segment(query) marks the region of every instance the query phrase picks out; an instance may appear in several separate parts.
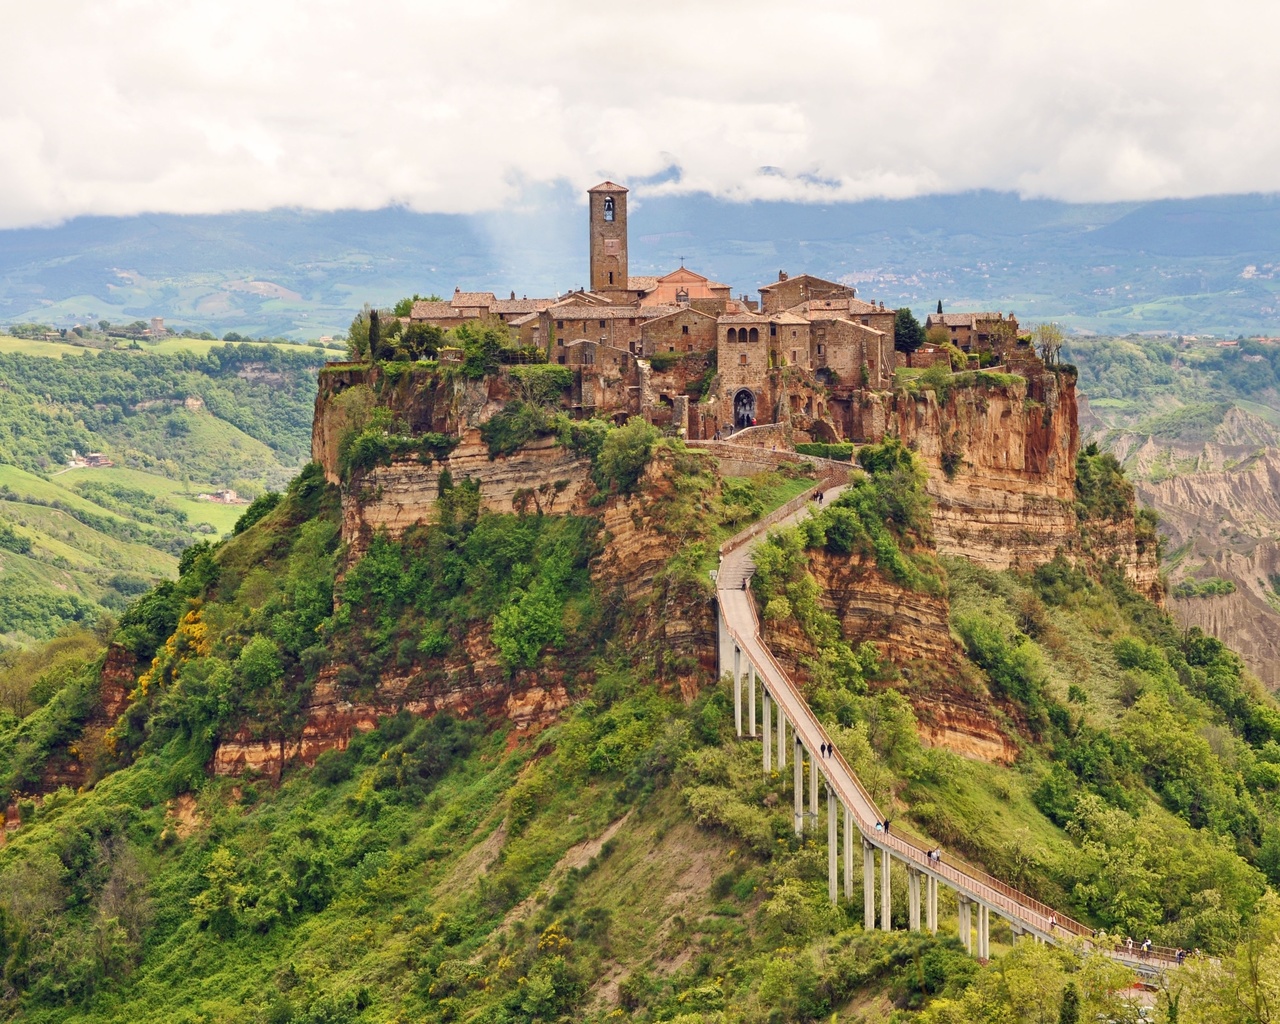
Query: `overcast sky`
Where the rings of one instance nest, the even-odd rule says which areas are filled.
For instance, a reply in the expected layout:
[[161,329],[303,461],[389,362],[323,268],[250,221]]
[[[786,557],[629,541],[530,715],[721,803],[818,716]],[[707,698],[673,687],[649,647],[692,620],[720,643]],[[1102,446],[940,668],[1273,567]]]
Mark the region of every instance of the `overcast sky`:
[[1271,1],[931,0],[600,2],[461,0],[452,3],[369,0],[0,0],[5,42],[0,73],[0,227],[50,223],[75,215],[221,211],[279,206],[375,208],[396,202],[420,211],[464,212],[516,205],[547,182],[583,189],[606,177],[653,190],[700,190],[735,199],[856,199],[987,188],[1072,200],[1112,200],[1280,189],[1280,4]]

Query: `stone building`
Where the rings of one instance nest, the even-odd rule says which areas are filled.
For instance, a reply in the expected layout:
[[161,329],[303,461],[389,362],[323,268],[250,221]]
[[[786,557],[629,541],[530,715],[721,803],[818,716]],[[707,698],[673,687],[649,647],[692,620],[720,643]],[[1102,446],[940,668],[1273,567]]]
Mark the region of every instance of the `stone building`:
[[988,348],[998,350],[1001,355],[1010,342],[1016,342],[1019,332],[1018,322],[1011,312],[1007,317],[1001,312],[980,312],[976,313],[954,313],[931,314],[926,318],[925,331],[940,327],[948,332],[949,340],[963,351],[968,352]]
[[761,311],[767,313],[785,310],[812,299],[852,298],[856,295],[853,287],[829,281],[807,274],[791,277],[784,271],[779,271],[777,282],[760,288]]
[[[859,411],[879,407],[872,398],[893,389],[895,369],[908,361],[893,349],[896,310],[858,298],[854,287],[805,273],[794,276],[779,271],[778,280],[759,288],[759,304],[684,265],[662,276],[629,275],[627,188],[606,180],[588,191],[589,287],[551,299],[497,299],[493,293],[456,291],[448,302],[415,302],[410,319],[449,328],[480,317],[505,321],[518,343],[545,351],[548,361],[574,370],[571,406],[582,413],[621,421],[635,414],[698,439],[771,423],[783,440],[832,439],[880,428]],[[962,348],[990,348],[1018,330],[1012,315],[980,313],[933,317]]]

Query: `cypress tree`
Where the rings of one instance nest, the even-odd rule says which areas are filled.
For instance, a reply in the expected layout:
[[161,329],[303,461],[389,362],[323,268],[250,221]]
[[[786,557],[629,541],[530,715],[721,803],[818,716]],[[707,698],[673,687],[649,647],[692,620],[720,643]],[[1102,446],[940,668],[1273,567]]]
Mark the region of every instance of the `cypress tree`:
[[1080,1013],[1079,1004],[1079,995],[1074,982],[1068,982],[1064,989],[1059,1016],[1059,1024],[1079,1024]]
[[370,310],[369,317],[369,340],[368,344],[370,361],[375,363],[379,357],[380,335],[380,329],[379,318],[377,310]]
[[939,298],[937,305],[937,314],[940,315],[943,313],[942,301]]

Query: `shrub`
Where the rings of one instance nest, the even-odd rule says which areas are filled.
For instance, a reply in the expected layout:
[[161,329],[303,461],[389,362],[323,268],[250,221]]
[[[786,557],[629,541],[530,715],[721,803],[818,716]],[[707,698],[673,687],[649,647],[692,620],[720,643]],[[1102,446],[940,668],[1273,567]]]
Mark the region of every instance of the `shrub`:
[[795,450],[799,454],[847,462],[851,461],[855,446],[852,442],[827,443],[819,442],[808,442],[795,445]]

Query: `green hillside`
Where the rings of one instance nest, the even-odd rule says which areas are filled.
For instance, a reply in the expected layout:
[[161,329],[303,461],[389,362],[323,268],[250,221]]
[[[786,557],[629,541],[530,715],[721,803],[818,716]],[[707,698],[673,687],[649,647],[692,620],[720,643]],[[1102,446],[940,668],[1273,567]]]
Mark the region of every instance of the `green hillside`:
[[[677,1021],[681,1024],[782,1021],[977,1021],[1138,1020],[1126,970],[1100,958],[1022,942],[995,926],[996,962],[979,967],[955,939],[955,903],[943,892],[940,935],[863,933],[861,895],[832,907],[827,901],[825,827],[799,840],[792,831],[789,773],[761,776],[758,746],[732,738],[732,698],[725,683],[683,691],[643,630],[652,595],[628,603],[587,572],[603,540],[594,517],[481,514],[471,487],[444,488],[439,522],[394,542],[382,536],[338,582],[338,496],[310,466],[266,518],[215,547],[190,550],[179,579],[145,594],[124,614],[112,639],[137,659],[138,685],[119,723],[93,719],[102,641],[79,634],[0,664],[0,783],[21,795],[57,765],[76,764],[91,788],[17,802],[25,822],[0,852],[0,1005],[14,1020],[73,1022]],[[1181,631],[1110,572],[1093,579],[1059,561],[1023,577],[928,557],[928,507],[906,451],[897,447],[862,459],[873,468],[810,523],[773,534],[757,557],[756,595],[768,619],[812,645],[805,696],[897,828],[943,845],[1107,932],[1208,951],[1156,1002],[1160,1020],[1244,1022],[1274,984],[1280,952],[1280,711],[1215,640]],[[908,588],[950,595],[953,630],[968,654],[952,687],[1004,712],[1022,755],[1008,768],[920,746],[908,694],[919,685],[843,640],[808,567],[818,551],[861,553]],[[206,768],[217,740],[245,734],[271,744],[299,735],[305,701],[327,671],[344,699],[368,699],[380,670],[441,672],[449,657],[491,640],[510,677],[563,679],[571,704],[547,730],[518,733],[505,718],[388,715],[348,746],[275,778],[209,779]],[[605,486],[637,477],[611,478],[622,450],[660,461],[661,479],[640,496],[648,516],[680,538],[654,594],[679,608],[706,598],[700,552],[751,494],[722,486],[708,457],[627,427],[599,446],[596,470]],[[894,923],[905,926],[905,876],[895,881]],[[20,693],[20,675],[42,679],[38,694]]]
[[[118,615],[140,591],[175,573],[178,555],[192,543],[229,533],[253,497],[283,487],[308,457],[315,376],[324,354],[298,347],[219,344],[202,353],[156,354],[132,350],[104,351],[22,339],[0,339],[0,535],[18,538],[0,553],[8,579],[0,605],[0,640],[22,643],[52,635],[67,622],[91,623],[105,613]],[[101,452],[113,466],[68,468],[73,453]],[[198,497],[228,488],[238,491],[242,504],[223,504]]]

